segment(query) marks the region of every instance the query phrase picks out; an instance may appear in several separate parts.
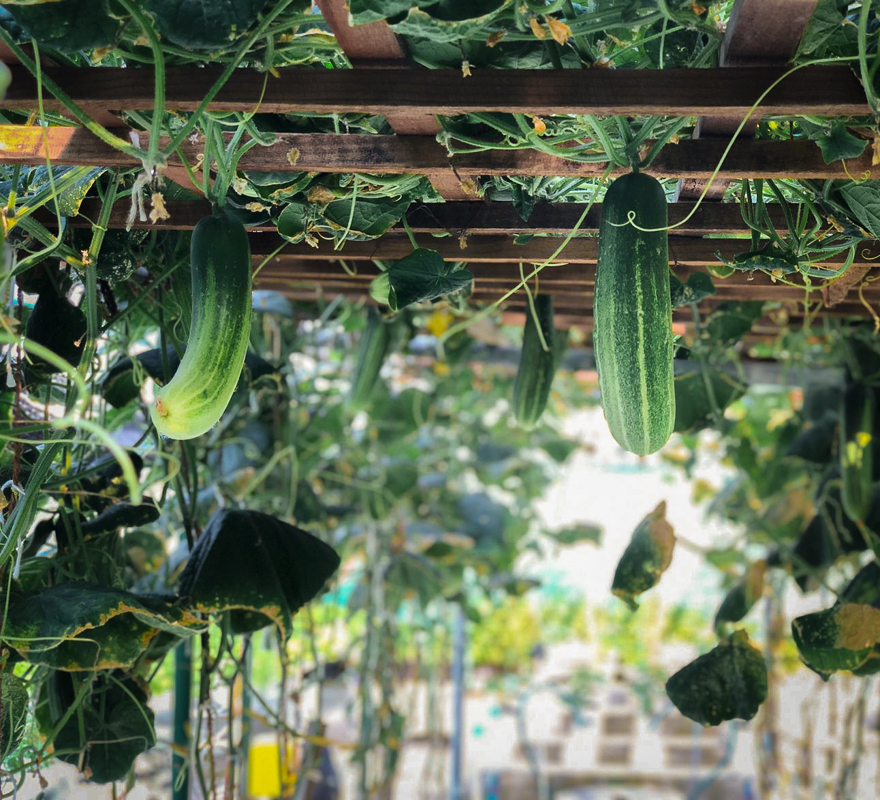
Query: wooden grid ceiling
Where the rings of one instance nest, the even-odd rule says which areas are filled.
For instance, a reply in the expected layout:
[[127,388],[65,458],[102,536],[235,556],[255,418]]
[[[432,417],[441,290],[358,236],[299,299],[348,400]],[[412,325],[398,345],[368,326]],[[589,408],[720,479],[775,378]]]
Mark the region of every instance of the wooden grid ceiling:
[[[538,151],[496,151],[450,156],[437,140],[437,116],[488,110],[537,114],[599,114],[699,116],[696,138],[665,147],[647,172],[658,177],[679,179],[678,201],[670,205],[670,223],[677,223],[690,213],[735,129],[762,91],[783,73],[818,0],[737,0],[724,38],[720,68],[693,70],[478,70],[465,79],[459,72],[418,70],[407,61],[403,45],[383,22],[351,28],[343,0],[316,1],[355,69],[350,71],[287,70],[282,80],[270,80],[260,107],[263,112],[363,112],[383,114],[395,130],[395,136],[340,134],[278,134],[274,145],[250,149],[239,164],[241,170],[346,173],[422,174],[429,178],[446,203],[412,206],[406,216],[419,244],[438,250],[447,261],[465,261],[475,276],[474,299],[493,302],[520,280],[519,264],[542,263],[585,210],[580,204],[538,205],[525,223],[510,204],[483,202],[473,194],[473,181],[480,176],[505,175],[599,177],[607,165],[570,162]],[[847,178],[842,162],[827,164],[812,141],[752,141],[747,132],[732,149],[708,195],[692,219],[669,236],[670,264],[680,278],[718,263],[716,252],[727,258],[748,248],[747,240],[703,237],[745,233],[738,205],[718,202],[729,180],[748,178]],[[402,258],[412,247],[400,225],[380,239],[347,243],[338,251],[330,243],[286,245],[260,273],[256,286],[305,300],[341,294],[364,298],[378,269],[372,261]],[[0,126],[0,163],[78,165],[133,167],[137,164],[81,128]],[[757,114],[865,115],[870,111],[859,82],[847,67],[810,67],[793,74],[768,95]],[[149,69],[49,69],[45,72],[93,117],[112,121],[114,111],[152,108],[153,75]],[[591,330],[597,239],[575,237],[556,264],[541,274],[540,289],[556,296],[557,325]],[[702,303],[705,310],[730,299],[786,302],[786,319],[803,316],[805,291],[773,281],[768,275],[738,273],[717,283],[717,294]],[[216,77],[214,69],[167,69],[167,108],[193,110]],[[236,73],[210,106],[215,109],[250,111],[263,89],[263,76],[243,70]],[[169,221],[134,226],[189,230],[209,209],[205,202],[172,202]],[[37,104],[37,84],[19,65],[3,107],[32,110]],[[869,315],[854,289],[840,297],[825,294],[822,315]],[[271,224],[250,233],[255,265],[283,243]],[[862,279],[874,268],[880,243],[867,240],[859,249],[852,271]],[[848,173],[880,178],[869,148],[865,156],[847,161]],[[507,302],[507,322],[523,322],[524,301],[518,295]],[[880,281],[862,287],[864,301],[880,305]],[[601,214],[601,204],[595,205],[581,230],[595,233]],[[201,150],[199,141],[188,141],[182,155],[193,164]],[[125,228],[128,209],[114,209],[110,227]],[[756,330],[772,334],[779,322],[778,314],[761,321]],[[97,208],[88,200],[75,224],[86,224]],[[185,171],[172,161],[167,176],[188,184]],[[515,244],[516,234],[557,234]],[[785,227],[780,207],[775,208],[772,221]],[[674,318],[683,327],[690,319],[690,311]],[[59,109],[48,97],[45,107]]]

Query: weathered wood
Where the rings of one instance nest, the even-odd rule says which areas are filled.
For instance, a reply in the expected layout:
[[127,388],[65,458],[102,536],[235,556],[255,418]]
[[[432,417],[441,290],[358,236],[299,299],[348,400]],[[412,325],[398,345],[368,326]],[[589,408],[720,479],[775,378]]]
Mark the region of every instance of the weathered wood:
[[[778,66],[786,64],[793,55],[819,0],[735,0],[722,42],[718,66],[730,68],[738,67]],[[741,120],[738,116],[719,115],[699,118],[694,137],[718,137],[728,140],[738,128]],[[706,187],[706,182],[701,180],[682,180],[678,190],[678,198],[693,199],[701,195]],[[707,189],[706,198],[720,200],[727,186],[727,181],[717,181]],[[753,117],[744,128],[741,135],[752,137],[757,119]]]
[[[510,202],[448,202],[433,204],[413,204],[406,215],[413,232],[434,234],[445,232],[466,238],[483,235],[539,233],[567,234],[572,230],[585,209],[585,205],[572,203],[542,203],[535,206],[528,221],[524,221]],[[703,203],[696,211],[691,220],[674,230],[677,235],[744,233],[747,229],[743,222],[738,204]],[[170,217],[155,223],[135,221],[133,228],[152,230],[190,230],[203,217],[212,212],[208,201],[171,201],[166,204]],[[88,198],[81,205],[81,216],[68,221],[72,227],[87,227],[100,211],[100,202]],[[129,209],[127,200],[115,205],[108,223],[110,229],[126,228]],[[677,224],[690,214],[694,207],[692,202],[669,204],[669,224]],[[595,203],[580,228],[584,232],[597,232],[602,209],[602,203]],[[784,227],[785,223],[781,207],[768,203],[768,211],[774,224]],[[56,217],[48,212],[37,216],[46,227],[55,227]],[[251,229],[273,233],[276,226],[270,222]],[[792,205],[791,212],[796,215],[797,207]],[[401,223],[395,229],[404,230]]]
[[[557,238],[534,238],[522,245],[514,244],[512,238],[501,236],[485,236],[472,238],[465,249],[461,249],[458,239],[417,236],[419,245],[437,250],[445,260],[488,263],[540,262],[551,256],[562,241]],[[413,247],[405,235],[391,233],[378,240],[366,242],[347,242],[341,250],[333,250],[333,242],[321,242],[317,248],[304,244],[289,245],[274,257],[274,263],[282,263],[287,259],[325,261],[343,258],[348,261],[381,260],[394,260],[409,254]],[[670,263],[676,266],[698,266],[717,265],[716,251],[728,259],[748,248],[748,241],[740,240],[669,237]],[[572,264],[596,264],[597,238],[575,238],[558,258],[560,262]],[[279,237],[265,232],[251,235],[251,248],[255,256],[266,256],[281,244]],[[859,246],[854,264],[869,264],[880,255],[880,243],[866,240]],[[839,256],[824,262],[832,266],[842,264],[845,257]]]
[[[238,167],[245,171],[393,174],[423,174],[431,176],[454,169],[459,176],[504,175],[600,178],[607,166],[602,163],[579,163],[532,150],[499,150],[447,157],[432,137],[317,134],[284,134],[277,134],[273,146],[256,146],[243,155]],[[0,164],[41,164],[47,156],[57,165],[131,167],[139,162],[113,149],[83,129],[74,128],[0,125]],[[842,161],[826,164],[818,147],[812,141],[745,141],[735,143],[719,172],[719,179],[768,178],[847,179]],[[697,139],[666,146],[646,172],[659,178],[695,177],[710,178],[727,144],[723,140]],[[880,166],[873,166],[870,148],[861,157],[847,160],[848,172],[880,179]],[[186,142],[180,149],[188,162],[194,163],[204,147],[197,137]],[[141,147],[149,142],[147,134],[139,133]],[[168,163],[179,166],[180,160],[173,156]],[[114,131],[122,138],[128,138],[127,131]],[[627,170],[617,169],[612,174],[622,174]]]
[[[372,68],[410,66],[402,43],[384,21],[351,27],[345,0],[317,0],[317,4],[325,20],[354,68]],[[428,114],[417,115],[395,114],[390,112],[385,114],[386,119],[398,135],[435,135],[441,131],[439,123],[435,116]],[[449,169],[445,172],[438,172],[432,175],[431,182],[440,195],[448,200],[467,200],[467,193],[453,171]]]
[[[719,113],[744,116],[767,88],[784,73],[784,69],[747,67],[738,69],[610,70],[475,70],[470,78],[455,70],[325,70],[285,68],[277,79],[270,79],[263,96],[264,76],[252,70],[236,70],[211,104],[213,110],[251,112],[258,106],[263,113],[318,112],[322,113],[425,114],[455,115],[484,111],[547,115],[568,114],[698,116]],[[859,82],[848,66],[819,66],[802,68],[775,88],[760,106],[759,114],[839,116],[868,115],[869,108]],[[153,70],[146,68],[51,68],[44,71],[86,111],[151,110],[153,105]],[[166,69],[166,108],[193,112],[220,75],[220,68],[173,67]],[[37,107],[37,83],[24,67],[13,65],[13,80],[3,104],[8,109],[31,109]],[[46,98],[45,106],[56,111],[61,105],[53,98]]]

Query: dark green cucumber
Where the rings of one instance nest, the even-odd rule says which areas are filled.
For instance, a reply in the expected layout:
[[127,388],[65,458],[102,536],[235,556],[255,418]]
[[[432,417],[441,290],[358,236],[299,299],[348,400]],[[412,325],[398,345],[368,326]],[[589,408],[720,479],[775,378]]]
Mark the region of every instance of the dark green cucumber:
[[173,378],[166,386],[157,389],[155,404],[151,411],[152,421],[162,435],[175,439],[189,439],[203,434],[217,423],[227,406],[241,374],[249,341],[252,301],[252,278],[249,242],[244,226],[221,213],[201,220],[194,229],[191,242],[192,317],[185,355]]
[[[556,367],[555,336],[552,298],[548,295],[538,295],[535,299],[535,315],[527,313],[520,359],[513,391],[513,412],[518,425],[531,430],[540,420],[547,403]],[[544,339],[550,350],[544,350],[535,320],[537,316]]]
[[876,402],[875,392],[871,387],[861,383],[853,383],[846,388],[841,402],[839,451],[842,486],[842,502],[845,513],[854,522],[865,521],[871,509],[873,489],[873,447],[872,443]]
[[605,416],[614,439],[625,449],[639,455],[647,455],[663,447],[673,432],[675,418],[671,298],[669,277],[667,232],[663,230],[645,232],[628,223],[647,229],[665,228],[668,224],[667,205],[663,188],[656,179],[641,173],[632,173],[616,179],[605,196],[599,235],[598,263],[594,302],[594,349]]
[[367,326],[361,335],[356,356],[355,373],[347,400],[348,409],[358,411],[366,408],[377,383],[380,371],[386,357],[391,341],[391,327],[374,308],[369,308]]

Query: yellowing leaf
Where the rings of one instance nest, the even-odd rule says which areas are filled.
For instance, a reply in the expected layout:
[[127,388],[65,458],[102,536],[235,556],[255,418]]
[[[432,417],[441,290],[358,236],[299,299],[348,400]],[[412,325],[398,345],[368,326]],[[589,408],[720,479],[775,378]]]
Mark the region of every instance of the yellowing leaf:
[[570,27],[565,23],[552,17],[548,17],[546,21],[551,34],[554,40],[561,45],[565,45],[572,34]]
[[692,11],[695,15],[699,16],[705,13],[707,9],[703,6],[696,2],[693,2],[690,7]]
[[530,26],[533,33],[538,39],[544,40],[547,36],[547,32],[538,20],[533,16],[530,21]]
[[541,117],[535,116],[532,118],[534,129],[538,135],[543,135],[546,131],[546,124]]
[[491,48],[498,44],[505,36],[505,31],[497,31],[489,36],[486,41],[487,46]]
[[461,67],[463,77],[471,77],[472,75],[471,68],[468,60],[463,60]]
[[880,637],[880,610],[867,605],[850,603],[840,606],[835,615],[835,621],[839,627],[837,640],[834,646],[851,650],[858,650],[872,647]]

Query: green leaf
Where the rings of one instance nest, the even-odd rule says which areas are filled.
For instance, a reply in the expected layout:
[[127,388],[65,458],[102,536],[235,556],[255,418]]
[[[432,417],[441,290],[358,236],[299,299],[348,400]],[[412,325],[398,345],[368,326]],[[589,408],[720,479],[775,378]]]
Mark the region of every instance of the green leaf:
[[676,377],[674,381],[675,398],[676,402],[674,431],[680,433],[693,433],[715,424],[715,414],[722,415],[725,408],[744,394],[747,387],[714,367],[703,365],[703,370],[684,373]]
[[880,565],[873,559],[861,569],[843,591],[840,596],[841,602],[871,605],[876,608],[880,608]]
[[201,0],[142,0],[141,6],[154,20],[163,37],[179,46],[199,50],[215,50],[231,46],[235,40],[246,34],[267,4],[268,0],[212,0],[208,2]]
[[675,536],[673,528],[665,519],[666,505],[664,500],[640,522],[633,534],[630,542],[617,565],[612,585],[612,593],[624,601],[634,611],[638,609],[636,597],[655,586],[671,563],[675,544]]
[[28,34],[37,40],[38,44],[66,53],[110,46],[116,42],[124,23],[109,15],[107,0],[61,0],[57,2],[46,2],[21,4],[15,0],[4,0],[3,7]]
[[407,256],[390,265],[387,274],[390,282],[389,299],[389,307],[395,311],[414,303],[426,302],[440,298],[464,288],[473,282],[473,274],[465,268],[456,269],[454,263],[444,261],[441,255],[436,251],[419,247]]
[[675,673],[666,683],[667,696],[684,716],[702,725],[715,726],[732,719],[752,720],[767,696],[768,687],[766,666],[762,654],[752,646],[745,631],[736,632],[713,649]]
[[862,665],[869,657],[880,636],[880,610],[868,605],[853,603],[843,603],[826,610],[799,617],[792,621],[792,634],[800,655],[807,666],[825,676],[838,670],[852,670]]
[[[41,293],[27,321],[25,329],[27,338],[45,347],[75,367],[79,365],[85,345],[85,335],[87,331],[86,315],[52,287],[47,287],[46,291]],[[59,371],[53,365],[33,355],[25,364],[25,385],[44,380],[49,376]]]
[[389,566],[385,579],[388,590],[393,595],[389,599],[389,605],[393,607],[403,600],[415,597],[423,609],[435,598],[442,596],[444,586],[441,572],[424,556],[403,551],[396,555]]
[[867,145],[867,141],[859,138],[848,132],[846,124],[842,121],[838,121],[828,126],[812,126],[807,132],[820,148],[826,165],[838,160],[859,157],[864,151]]
[[728,347],[735,343],[746,333],[751,329],[754,324],[763,314],[763,303],[754,301],[743,301],[741,302],[726,302],[717,307],[707,319],[704,325],[704,336],[719,346]]
[[[105,170],[99,166],[86,171],[80,179],[56,195],[60,214],[65,217],[74,217],[78,215],[82,202],[97,179]],[[35,193],[41,190],[51,188],[50,176],[46,167],[38,167],[31,170],[28,175],[28,193]],[[53,167],[51,175],[52,181],[57,182],[74,167]],[[51,200],[47,205],[54,215],[55,203]]]
[[[146,695],[135,679],[110,673],[96,675],[81,704],[58,732],[53,742],[55,757],[79,768],[95,783],[107,783],[124,779],[139,754],[155,746],[154,714],[146,703]],[[44,685],[49,714],[41,715],[45,722],[41,726],[44,735],[49,735],[76,698],[75,678],[69,674],[54,672],[48,676]]]
[[833,411],[826,413],[822,419],[807,427],[789,444],[784,453],[786,457],[799,458],[810,463],[822,465],[827,464],[832,460],[834,447],[837,435],[837,413]]
[[[406,4],[411,9],[405,18],[390,25],[393,30],[400,35],[428,37],[438,42],[456,42],[462,39],[485,38],[492,32],[492,23],[501,16],[507,13],[510,7],[514,5],[515,0],[469,0],[465,2],[458,0],[442,0],[438,3],[427,0],[417,0]],[[421,10],[430,7],[430,13]]]
[[590,542],[597,545],[601,544],[603,530],[601,526],[590,523],[576,525],[554,531],[545,531],[545,534],[560,544],[565,545],[571,545],[586,542]]
[[304,531],[269,515],[258,512],[225,508],[215,512],[198,539],[180,578],[178,592],[196,611],[207,612],[229,611],[233,631],[239,633],[249,632],[273,623],[287,639],[292,633],[292,619],[297,610],[316,596],[339,565],[339,557],[330,546]]
[[707,297],[714,295],[716,290],[711,278],[707,273],[701,272],[692,273],[688,278],[686,283],[682,282],[674,273],[670,272],[670,283],[672,304],[673,308],[694,303],[698,303]]
[[823,46],[828,40],[839,31],[844,24],[844,16],[838,9],[838,0],[819,0],[801,40],[794,61],[798,61],[803,57],[815,52],[819,48]]
[[29,699],[27,689],[23,681],[10,672],[2,672],[0,676],[2,687],[0,691],[0,763],[18,747],[24,736],[27,720]]
[[[354,210],[352,215],[352,199],[335,200],[325,207],[323,213],[325,219],[336,232],[349,231],[345,239],[354,241],[379,237],[385,233],[403,217],[410,204],[409,197],[403,197],[397,200],[379,199],[357,199],[354,203]],[[352,222],[349,228],[349,218]],[[341,255],[344,257],[344,247]]]
[[204,623],[170,599],[135,595],[131,593],[81,582],[70,582],[56,585],[37,592],[21,593],[12,597],[2,640],[20,653],[27,661],[66,671],[95,670],[130,667],[143,652],[153,637],[162,629],[180,636],[193,635],[206,629]]
[[422,5],[426,6],[435,0],[349,0],[350,17],[352,25],[359,25],[386,19],[399,13],[407,11],[412,7]]
[[286,239],[294,243],[302,241],[308,232],[310,219],[309,207],[306,203],[298,202],[291,202],[284,209],[279,216],[276,223],[279,234]]
[[880,238],[880,181],[874,180],[869,180],[861,183],[851,183],[842,187],[840,191],[859,224],[875,238]]

